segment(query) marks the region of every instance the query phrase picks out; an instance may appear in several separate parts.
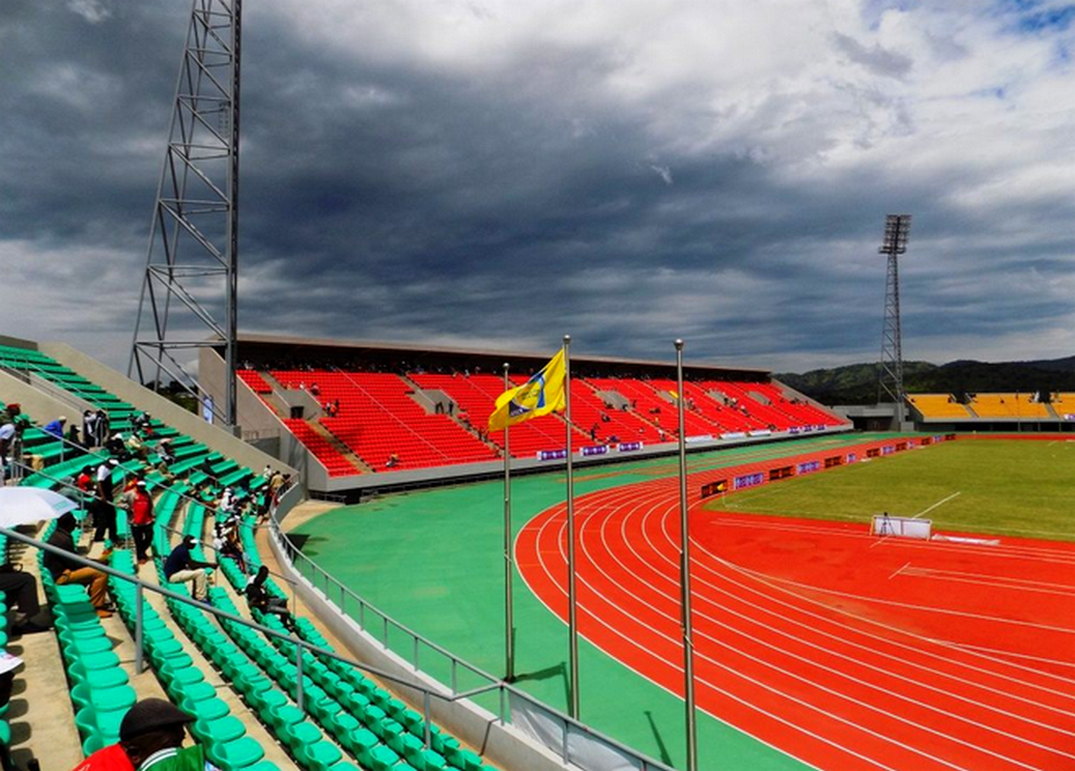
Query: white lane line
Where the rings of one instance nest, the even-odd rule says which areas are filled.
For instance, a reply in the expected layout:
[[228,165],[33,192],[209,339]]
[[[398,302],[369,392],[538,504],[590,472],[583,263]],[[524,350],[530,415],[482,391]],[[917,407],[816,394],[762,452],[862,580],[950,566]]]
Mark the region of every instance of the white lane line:
[[908,561],[902,566],[888,577],[888,581],[900,574],[905,569],[909,567],[911,563]]
[[957,497],[962,493],[958,491],[953,494],[935,503],[912,517],[912,518],[916,519],[933,510],[945,503]]

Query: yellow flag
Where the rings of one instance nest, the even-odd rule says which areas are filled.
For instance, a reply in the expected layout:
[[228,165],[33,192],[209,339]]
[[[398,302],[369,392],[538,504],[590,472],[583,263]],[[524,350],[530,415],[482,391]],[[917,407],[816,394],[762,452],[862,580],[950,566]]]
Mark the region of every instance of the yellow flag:
[[494,410],[489,417],[488,425],[491,430],[501,429],[537,417],[561,411],[565,408],[565,377],[564,352],[562,348],[543,368],[529,378],[526,383],[506,391],[497,398]]
[[668,392],[671,395],[674,400],[678,400],[679,396],[676,390],[669,389]]

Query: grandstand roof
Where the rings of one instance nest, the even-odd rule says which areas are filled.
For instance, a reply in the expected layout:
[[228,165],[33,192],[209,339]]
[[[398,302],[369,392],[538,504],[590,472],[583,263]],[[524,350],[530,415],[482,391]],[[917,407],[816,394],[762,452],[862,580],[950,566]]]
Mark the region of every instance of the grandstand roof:
[[[487,372],[500,372],[505,360],[510,363],[516,372],[534,369],[544,364],[553,353],[554,349],[539,353],[439,346],[383,341],[342,340],[323,338],[310,338],[242,333],[238,339],[238,359],[269,363],[286,359],[303,361],[315,356],[332,359],[357,356],[368,361],[386,361],[404,356],[421,359],[409,363],[427,366],[478,367]],[[572,354],[573,369],[581,370],[596,366],[602,373],[613,374],[632,373],[667,376],[674,363],[674,354],[670,343],[668,360],[647,360],[616,357]],[[685,374],[716,379],[726,376],[735,376],[739,379],[760,379],[769,377],[771,370],[738,366],[685,362]]]

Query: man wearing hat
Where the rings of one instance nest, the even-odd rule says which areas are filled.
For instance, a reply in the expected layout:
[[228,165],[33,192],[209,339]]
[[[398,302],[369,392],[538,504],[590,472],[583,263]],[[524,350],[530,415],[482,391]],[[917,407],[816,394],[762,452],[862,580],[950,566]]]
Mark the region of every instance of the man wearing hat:
[[133,489],[123,494],[123,504],[131,519],[131,529],[135,547],[138,564],[141,565],[148,561],[148,549],[152,541],[152,530],[154,523],[154,506],[152,497],[149,493],[145,479],[139,479]]
[[194,536],[187,534],[179,545],[175,547],[165,560],[164,571],[168,583],[191,583],[191,592],[193,599],[202,602],[208,602],[208,593],[206,568],[216,568],[216,564],[196,560],[190,555],[197,542]]
[[97,486],[96,491],[97,499],[93,502],[92,509],[95,526],[94,541],[103,541],[106,537],[113,541],[117,540],[116,513],[113,502],[114,490],[114,473],[119,465],[119,460],[115,458],[111,458],[100,464],[97,470],[96,477]]
[[203,748],[199,745],[183,748],[186,724],[194,722],[194,718],[165,700],[153,698],[138,701],[124,717],[120,726],[120,743],[101,749],[75,767],[75,771],[217,771],[216,767],[205,759]]
[[64,432],[67,421],[67,416],[61,416],[56,419],[46,424],[41,430],[57,439],[64,439]]

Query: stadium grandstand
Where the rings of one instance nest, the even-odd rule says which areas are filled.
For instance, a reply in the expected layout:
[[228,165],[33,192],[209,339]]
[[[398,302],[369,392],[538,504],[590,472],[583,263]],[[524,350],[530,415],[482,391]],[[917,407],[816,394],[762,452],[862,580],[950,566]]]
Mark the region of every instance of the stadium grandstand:
[[[496,398],[505,390],[503,364],[510,361],[509,384],[522,384],[548,357],[473,350],[245,335],[238,340],[239,380],[238,413],[245,437],[299,469],[308,488],[331,493],[498,472],[504,459],[504,432],[486,430]],[[671,362],[622,360],[604,357],[576,357],[572,369],[572,447],[605,447],[600,460],[675,452],[677,439],[675,371]],[[685,369],[686,435],[693,448],[790,438],[808,433],[848,430],[847,422],[813,401],[772,379],[766,370],[693,364]],[[511,430],[510,453],[520,469],[545,467],[565,446],[568,427],[562,416],[521,424]],[[222,382],[223,360],[213,348],[204,348],[199,365],[204,385],[217,400],[212,384]]]
[[[969,393],[962,402],[955,394],[912,394],[906,399],[916,427],[922,430],[1019,431],[1069,431],[1072,427],[1070,410],[1065,407],[1064,394],[1058,392],[1051,394],[1003,392],[1001,393]],[[1069,398],[1068,407],[1075,401]]]
[[[95,588],[54,572],[40,543],[65,530],[56,520],[2,540],[8,561],[18,559],[43,588],[56,632],[21,636],[29,709],[13,726],[0,723],[0,745],[20,763],[41,750],[43,736],[55,747],[58,769],[117,742],[123,716],[138,699],[161,697],[199,717],[190,729],[211,762],[223,769],[398,770],[552,767],[544,751],[503,725],[491,759],[477,752],[490,743],[471,707],[451,698],[454,688],[415,678],[412,670],[356,632],[318,614],[317,592],[292,568],[287,545],[273,526],[312,491],[362,489],[373,478],[395,484],[445,482],[498,471],[504,465],[504,435],[485,428],[496,399],[504,391],[503,361],[513,360],[509,384],[524,383],[543,357],[391,345],[253,337],[241,339],[240,404],[243,437],[234,436],[66,345],[0,338],[0,420],[19,424],[18,441],[8,465],[9,484],[58,493],[71,503],[75,550],[73,570],[106,576],[111,605],[101,605]],[[566,430],[577,453],[596,446],[625,459],[674,452],[678,392],[669,363],[579,357],[574,363],[572,425],[555,415],[511,428],[510,452],[521,469],[562,467]],[[764,370],[693,366],[684,387],[687,438],[697,449],[847,430],[846,424],[819,405],[771,380]],[[130,494],[141,480],[153,502],[152,537],[139,547],[132,540],[139,523],[95,484],[78,486],[82,477],[110,480],[115,494]],[[214,564],[221,579],[200,598],[196,584],[174,583],[166,557],[191,537],[190,564]],[[286,610],[288,624],[246,598],[250,574],[263,565],[272,570],[265,592]],[[87,433],[57,436],[41,429],[59,414]],[[202,357],[203,383],[212,383],[220,357],[208,347]],[[62,720],[47,719],[49,698],[66,692]],[[107,518],[103,504],[116,511],[116,525],[97,534]],[[15,632],[38,630],[24,618]],[[82,418],[108,426],[103,433]]]

